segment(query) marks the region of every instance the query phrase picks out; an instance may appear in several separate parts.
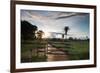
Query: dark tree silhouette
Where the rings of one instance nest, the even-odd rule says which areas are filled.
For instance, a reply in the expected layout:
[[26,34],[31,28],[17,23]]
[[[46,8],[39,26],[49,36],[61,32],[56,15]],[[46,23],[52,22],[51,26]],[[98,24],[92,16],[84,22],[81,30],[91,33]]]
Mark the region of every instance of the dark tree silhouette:
[[69,28],[70,27],[66,26],[64,28],[65,34],[67,37],[67,35]]
[[90,41],[89,40],[89,37],[87,36],[86,35],[86,40]]
[[69,37],[69,40],[73,40],[73,37]]
[[27,39],[35,39],[36,38],[35,33],[36,30],[38,29],[37,26],[33,25],[27,21],[21,21],[21,35],[22,39],[26,40]]
[[64,34],[62,34],[62,39],[64,39]]
[[41,40],[43,36],[44,32],[41,30],[40,30],[37,32],[38,38],[39,39]]

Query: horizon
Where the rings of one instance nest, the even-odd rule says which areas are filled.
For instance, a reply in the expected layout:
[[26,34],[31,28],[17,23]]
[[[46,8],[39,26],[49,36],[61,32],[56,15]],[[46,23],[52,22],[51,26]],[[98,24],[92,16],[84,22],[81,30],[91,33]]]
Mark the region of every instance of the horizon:
[[59,38],[61,38],[61,34],[62,34],[66,33],[64,31],[64,27],[67,26],[71,29],[68,31],[68,35],[67,38],[71,37],[75,38],[86,39],[87,36],[89,39],[90,34],[89,36],[89,13],[85,13],[71,12],[67,12],[55,11],[51,11],[35,10],[21,10],[21,21],[25,20],[29,22],[33,25],[36,25],[38,28],[38,30],[41,30],[46,34],[42,37],[47,38],[56,38],[54,37]]

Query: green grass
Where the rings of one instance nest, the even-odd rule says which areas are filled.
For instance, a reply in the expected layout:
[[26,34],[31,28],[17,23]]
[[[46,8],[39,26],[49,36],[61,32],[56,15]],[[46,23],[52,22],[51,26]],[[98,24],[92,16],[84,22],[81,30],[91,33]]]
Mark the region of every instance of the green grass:
[[45,56],[33,56],[32,58],[32,62],[43,62],[47,60],[47,57]]
[[41,48],[39,49],[47,47],[46,46],[46,44],[42,44],[44,43],[40,44],[21,44],[21,52],[25,52],[26,51],[34,49],[32,50],[37,49]]
[[41,40],[28,40],[26,41],[22,41],[21,44],[21,52],[24,52],[32,49],[45,48],[47,43],[45,40],[39,41]]
[[[31,56],[32,52],[32,50],[35,51],[33,50],[44,48],[45,50],[47,43],[47,42],[53,46],[54,47],[58,49],[66,50],[64,51],[67,52],[69,56],[69,60],[82,60],[89,59],[89,41],[85,40],[78,40],[64,41],[59,40],[57,41],[58,40],[54,41],[48,40],[49,41],[43,40],[39,41],[41,40],[29,40],[23,41],[22,39],[21,46],[21,61],[24,62],[42,62],[47,60],[47,57],[43,55],[39,56],[35,55]],[[36,52],[35,52],[33,53],[38,53]]]
[[61,42],[60,44],[60,41],[56,42],[51,41],[50,44],[52,44],[52,46],[58,48],[59,49],[60,48],[66,50],[64,51],[68,51],[69,55],[69,60],[76,60],[89,59],[89,41],[85,40],[81,40],[77,41],[73,40],[75,41],[62,42],[64,43]]
[[71,43],[72,47],[70,51],[71,55],[70,54],[70,59],[74,60],[73,59],[79,60],[84,59],[89,59],[89,41],[71,41],[73,42],[69,42]]
[[21,61],[22,63],[29,62],[43,62],[47,60],[47,57],[45,56],[32,56],[32,58],[22,58]]
[[[40,40],[26,40],[21,42],[21,62],[35,62],[36,61],[37,62],[45,61],[46,60],[46,57],[43,55],[42,56],[34,55],[37,54],[38,49],[42,49],[42,48],[45,49],[46,48],[46,44],[48,43],[45,40],[40,41]],[[35,52],[32,52],[32,51],[35,51]],[[32,53],[34,53],[32,54]],[[32,56],[31,56],[32,55]]]

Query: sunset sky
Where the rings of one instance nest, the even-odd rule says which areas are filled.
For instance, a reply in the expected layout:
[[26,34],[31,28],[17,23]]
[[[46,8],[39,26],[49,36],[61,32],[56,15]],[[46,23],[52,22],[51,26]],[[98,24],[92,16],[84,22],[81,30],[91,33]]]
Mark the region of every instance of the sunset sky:
[[45,36],[43,37],[48,38],[52,38],[56,37],[57,38],[61,38],[61,34],[59,33],[64,33],[64,27],[67,26],[71,29],[68,31],[68,37],[79,38],[86,38],[87,35],[89,38],[89,13],[83,13],[69,12],[53,11],[47,11],[31,10],[21,10],[21,20],[25,20],[29,22],[33,25],[36,25],[38,28],[38,30],[43,30],[45,34]]

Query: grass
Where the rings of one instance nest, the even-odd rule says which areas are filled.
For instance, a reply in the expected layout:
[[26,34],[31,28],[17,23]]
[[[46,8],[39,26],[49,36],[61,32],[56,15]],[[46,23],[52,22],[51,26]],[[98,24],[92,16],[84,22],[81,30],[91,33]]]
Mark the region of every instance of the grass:
[[76,60],[89,59],[89,41],[85,40],[77,40],[79,41],[74,40],[74,41],[63,42],[63,44],[61,41],[61,44],[59,40],[59,42],[54,42],[52,41],[49,43],[53,45],[51,46],[58,48],[59,49],[60,48],[66,51],[65,52],[67,51],[69,54],[69,60]]
[[89,41],[73,41],[71,42],[70,42],[72,46],[72,47],[70,51],[71,55],[70,54],[70,59],[73,60],[73,59],[78,60],[89,59]]
[[48,40],[49,41],[44,40],[40,41],[41,40],[29,40],[23,41],[22,39],[21,46],[21,62],[42,62],[47,60],[47,57],[44,55],[40,55],[39,57],[37,51],[34,50],[43,49],[41,48],[45,49],[47,44],[47,42],[53,46],[54,47],[58,49],[61,49],[68,53],[69,57],[69,60],[82,60],[89,59],[89,41],[87,40],[77,40],[63,41],[60,40],[56,41],[58,40],[54,41]]
[[22,63],[29,62],[43,62],[47,60],[46,58],[48,57],[45,56],[32,56],[32,58],[22,58],[21,61]]
[[22,44],[21,46],[21,50],[22,52],[30,50],[34,49],[32,50],[37,49],[41,48],[39,49],[47,47],[46,46],[46,44],[45,43],[39,44],[35,44],[37,43],[33,44]]
[[44,40],[42,40],[42,42],[39,40],[29,40],[25,41],[22,41],[21,44],[21,52],[27,51],[31,49],[44,48],[46,47],[46,43],[48,43]]
[[46,47],[46,43],[48,43],[44,40],[40,41],[41,40],[25,40],[27,41],[22,41],[21,44],[21,62],[39,62],[47,60],[46,59],[46,57],[44,55],[38,56],[38,50],[41,49],[45,49]]

